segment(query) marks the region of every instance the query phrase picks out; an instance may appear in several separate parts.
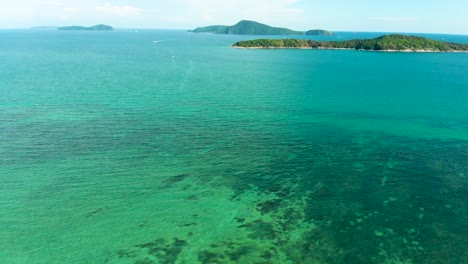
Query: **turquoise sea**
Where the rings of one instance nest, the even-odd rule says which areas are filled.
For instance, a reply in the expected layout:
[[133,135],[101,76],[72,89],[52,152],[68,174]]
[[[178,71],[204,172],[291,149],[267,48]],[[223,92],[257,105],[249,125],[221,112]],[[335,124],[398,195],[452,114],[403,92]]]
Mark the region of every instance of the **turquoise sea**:
[[[468,263],[468,82],[468,53],[390,53],[343,50],[250,50],[229,48],[233,42],[257,37],[199,34],[177,31],[151,30],[119,30],[112,32],[86,32],[43,30],[1,30],[0,35],[0,262],[5,264],[34,263],[398,263]],[[314,39],[343,39],[376,37],[382,34],[339,32],[338,36]],[[440,40],[468,43],[468,35],[421,35]]]

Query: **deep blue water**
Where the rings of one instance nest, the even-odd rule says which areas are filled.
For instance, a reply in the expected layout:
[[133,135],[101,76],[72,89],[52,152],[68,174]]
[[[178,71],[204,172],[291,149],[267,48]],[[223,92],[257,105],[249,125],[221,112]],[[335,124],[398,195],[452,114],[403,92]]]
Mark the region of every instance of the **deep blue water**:
[[[201,34],[162,30],[119,30],[112,32],[74,32],[43,30],[1,30],[0,35],[0,227],[0,259],[4,263],[466,263],[468,166],[468,53],[389,53],[342,50],[250,50],[229,48],[232,43],[256,37]],[[382,33],[338,32],[337,36],[313,38],[327,40],[377,37]],[[439,40],[468,43],[468,36],[417,34]]]

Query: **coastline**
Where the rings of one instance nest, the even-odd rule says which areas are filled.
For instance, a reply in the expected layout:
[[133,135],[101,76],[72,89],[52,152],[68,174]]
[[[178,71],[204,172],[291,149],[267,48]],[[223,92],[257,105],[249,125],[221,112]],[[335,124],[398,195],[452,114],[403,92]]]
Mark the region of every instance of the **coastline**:
[[456,51],[458,50],[450,51],[446,51],[424,50],[413,50],[409,49],[401,50],[367,50],[363,49],[341,48],[327,48],[321,47],[317,48],[305,47],[248,47],[230,46],[231,48],[242,49],[300,49],[321,50],[352,50],[359,51],[380,52],[401,53],[468,53],[468,51]]

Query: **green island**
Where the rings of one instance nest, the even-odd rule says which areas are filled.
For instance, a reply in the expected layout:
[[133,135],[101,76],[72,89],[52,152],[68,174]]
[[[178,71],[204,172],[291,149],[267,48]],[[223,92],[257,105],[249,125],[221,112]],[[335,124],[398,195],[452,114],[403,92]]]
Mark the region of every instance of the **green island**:
[[255,21],[243,20],[232,26],[219,25],[215,25],[204,27],[199,27],[193,30],[191,30],[188,32],[201,33],[225,34],[244,35],[335,35],[332,32],[318,29],[314,30],[310,30],[306,32],[302,31],[297,31],[285,28],[277,27],[272,27]]
[[422,37],[397,34],[390,34],[371,39],[358,39],[343,41],[320,41],[297,39],[260,39],[236,42],[232,47],[247,48],[299,48],[322,49],[352,49],[359,50],[382,51],[392,51],[437,52],[445,52],[468,51],[468,44],[464,44],[445,42],[430,39]]
[[98,24],[100,25],[97,25],[89,27],[79,26],[75,26],[59,27],[58,30],[79,30],[98,31],[105,31],[114,30],[114,28],[110,26],[102,24]]
[[318,29],[313,29],[315,30],[310,30],[305,32],[305,35],[324,36],[329,36],[336,35],[335,33],[330,31]]
[[59,27],[53,26],[33,26],[35,27],[31,27],[30,29],[37,30],[45,30],[52,29],[56,29]]

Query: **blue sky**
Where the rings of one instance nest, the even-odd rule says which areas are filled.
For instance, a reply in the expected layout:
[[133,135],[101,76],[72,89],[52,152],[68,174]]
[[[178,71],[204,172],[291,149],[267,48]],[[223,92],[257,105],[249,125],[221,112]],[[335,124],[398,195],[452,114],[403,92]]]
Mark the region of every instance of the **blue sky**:
[[19,28],[43,25],[61,26],[66,25],[91,25],[101,23],[108,24],[118,28],[145,28],[190,29],[200,26],[219,24],[231,25],[243,19],[254,20],[274,26],[280,26],[300,30],[305,30],[318,28],[339,31],[417,32],[426,33],[439,33],[468,34],[468,0],[427,0],[423,1],[399,0],[385,1],[367,0],[355,1],[333,0],[178,0],[0,0],[0,28]]

